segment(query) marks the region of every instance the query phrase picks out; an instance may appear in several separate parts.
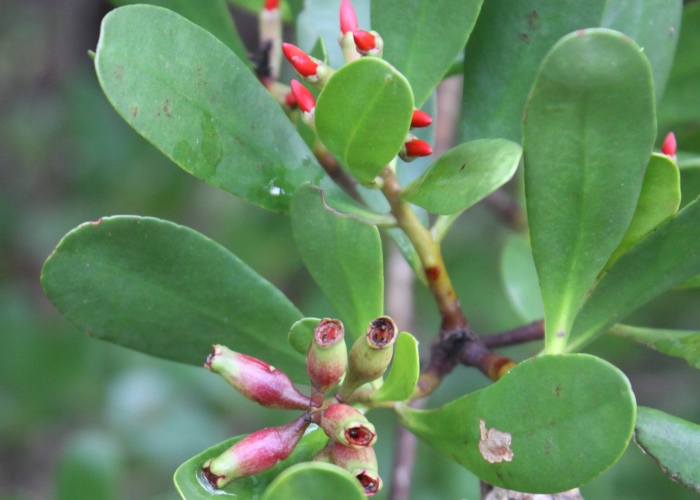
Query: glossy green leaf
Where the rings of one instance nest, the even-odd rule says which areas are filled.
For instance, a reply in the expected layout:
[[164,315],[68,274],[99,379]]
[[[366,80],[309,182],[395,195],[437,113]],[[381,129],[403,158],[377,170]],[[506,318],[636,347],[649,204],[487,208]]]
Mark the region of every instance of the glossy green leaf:
[[567,35],[556,44],[545,59],[529,96],[523,135],[526,197],[533,253],[542,291],[546,323],[546,347],[549,352],[561,352],[565,346],[573,320],[590,287],[625,233],[634,213],[646,166],[649,160],[655,136],[654,97],[649,63],[632,40],[619,33],[603,29],[591,29]]
[[677,213],[681,201],[680,180],[680,172],[675,162],[665,155],[653,153],[647,166],[642,187],[632,221],[620,243],[613,253],[605,267],[609,267],[624,253],[657,227],[671,218]]
[[234,350],[260,358],[284,371],[296,381],[308,381],[303,357],[292,349],[286,338],[289,327],[303,316],[280,291],[220,245],[194,230],[169,222],[147,217],[117,216],[81,225],[66,235],[46,262],[42,271],[42,284],[48,297],[65,317],[90,336],[156,356],[196,365],[202,365],[213,344],[224,344]]
[[476,22],[483,0],[469,0],[457,2],[436,2],[429,0],[373,0],[371,4],[371,27],[382,35],[384,43],[383,57],[405,75],[411,83],[415,97],[416,106],[420,107],[443,77],[463,49]]
[[639,327],[621,324],[617,324],[610,329],[611,333],[617,334],[636,341],[665,354],[685,359],[692,367],[700,369],[700,332],[695,331],[670,330]]
[[313,340],[314,331],[321,319],[317,318],[304,318],[293,324],[289,332],[288,339],[291,346],[298,352],[306,356],[310,345]]
[[511,235],[506,242],[501,258],[501,274],[506,292],[515,310],[523,321],[528,322],[539,320],[544,317],[544,312],[537,274],[530,246],[524,238],[516,235]]
[[610,269],[605,273],[591,293],[577,317],[572,330],[572,334],[567,350],[579,349],[594,339],[612,325],[621,321],[636,309],[671,288],[700,273],[700,203],[696,200],[684,208],[672,219],[661,226],[620,257]]
[[642,451],[650,457],[669,478],[688,488],[700,493],[700,461],[697,454],[700,449],[700,426],[652,408],[639,407],[635,429],[635,441]]
[[422,207],[433,213],[444,215],[449,215],[470,207],[506,183],[514,174],[520,162],[523,150],[517,143],[503,139],[483,139],[464,143],[446,152],[422,175],[405,188],[403,196],[407,201]]
[[697,91],[697,83],[700,76],[700,3],[689,3],[683,8],[682,21],[675,58],[664,96],[659,107],[659,118],[660,128],[665,131],[689,121],[700,119],[700,95]]
[[169,10],[147,5],[121,7],[104,18],[95,62],[99,80],[106,95],[122,117],[141,134],[183,169],[213,185],[263,207],[274,210],[287,210],[294,190],[302,183],[311,180],[317,183],[330,182],[280,107],[241,60],[211,34]]
[[631,38],[642,48],[651,65],[653,74],[655,94],[658,101],[663,94],[671,69],[678,40],[678,33],[680,29],[683,0],[646,0],[642,2],[635,0],[608,0],[600,27],[616,30],[623,33]]
[[284,471],[268,486],[260,500],[286,500],[307,498],[312,499],[327,499],[334,498],[352,500],[362,500],[366,499],[361,483],[347,471],[333,464],[317,462],[297,463]]
[[238,33],[225,0],[208,0],[204,2],[194,2],[190,0],[111,0],[114,5],[121,6],[136,4],[147,4],[166,8],[180,15],[210,32],[226,45],[243,61],[248,61],[248,52]]
[[409,398],[413,393],[419,378],[420,372],[420,363],[418,347],[418,341],[409,333],[405,332],[401,332],[397,339],[390,372],[383,384],[371,397],[371,400],[375,402],[392,401],[403,401]]
[[606,0],[538,0],[527,2],[520,0],[487,0],[483,6],[476,25],[465,50],[464,79],[460,133],[463,141],[484,138],[498,137],[520,142],[523,113],[530,88],[542,60],[558,39],[574,30],[599,26]]
[[325,206],[322,191],[311,185],[305,185],[298,189],[292,202],[291,215],[293,233],[301,257],[311,275],[338,313],[350,340],[365,334],[369,322],[383,314],[383,265],[381,241],[376,227],[354,216],[343,215]]
[[213,489],[201,472],[202,465],[208,460],[218,456],[231,446],[245,437],[245,435],[235,437],[218,444],[195,456],[184,463],[176,470],[174,477],[175,486],[183,499],[188,500],[198,500],[204,498],[236,497],[241,500],[252,500],[260,498],[267,488],[280,473],[298,463],[311,460],[317,452],[325,446],[327,439],[324,432],[312,425],[316,430],[306,432],[290,456],[272,468],[267,470],[230,483],[222,489]]
[[700,154],[692,152],[688,152],[679,151],[677,154],[678,167],[680,170],[695,169],[700,168]]
[[379,173],[399,152],[404,142],[409,128],[413,110],[413,98],[410,87],[404,76],[383,60],[369,57],[357,60],[344,66],[336,72],[320,94],[315,111],[315,123],[320,140],[358,180],[365,183],[371,183]]
[[696,275],[676,286],[679,289],[696,288],[700,287],[700,275]]
[[493,385],[463,397],[435,410],[415,410],[403,405],[398,408],[401,421],[411,432],[458,462],[488,483],[517,491],[536,493],[551,493],[564,491],[585,484],[615,463],[625,450],[632,434],[635,418],[635,399],[627,379],[619,369],[596,356],[580,355],[545,355],[523,361]]

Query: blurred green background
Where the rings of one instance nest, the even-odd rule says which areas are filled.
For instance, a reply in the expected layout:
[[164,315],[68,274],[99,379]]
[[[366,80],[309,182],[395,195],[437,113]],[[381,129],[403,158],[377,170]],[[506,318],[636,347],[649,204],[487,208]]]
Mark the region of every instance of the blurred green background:
[[[314,286],[294,249],[287,217],[250,206],[209,186],[180,170],[122,122],[101,92],[86,50],[96,48],[100,20],[112,7],[104,0],[2,0],[0,7],[0,499],[153,499],[178,498],[171,479],[176,467],[191,456],[228,437],[289,421],[293,414],[263,409],[245,400],[208,371],[153,358],[88,338],[65,321],[45,298],[39,284],[40,267],[63,235],[80,223],[113,214],[140,214],[168,219],[189,226],[220,242],[286,293],[307,316],[332,316],[333,311]],[[506,296],[499,273],[499,254],[509,232],[486,207],[478,206],[463,216],[445,241],[446,260],[467,315],[477,332],[492,333],[520,325]],[[665,357],[622,339],[605,337],[589,349],[620,366],[630,378],[639,403],[700,423],[700,373],[678,359]],[[693,494],[665,478],[653,463],[633,443],[621,461],[582,491],[590,499],[694,498]],[[478,499],[478,480],[451,460],[420,444],[412,497],[418,499]],[[631,323],[696,330],[700,324],[699,290],[671,292],[636,314]],[[370,415],[379,430],[378,454],[386,488],[379,498],[388,497],[395,425],[392,414],[380,409]],[[439,322],[430,295],[417,284],[414,332],[425,349]],[[436,405],[488,383],[476,370],[456,369],[429,404]],[[683,150],[700,152],[700,109],[692,108],[680,141]],[[255,40],[255,18],[238,11],[237,23],[245,40]],[[694,171],[685,171],[684,203],[698,194],[700,178]],[[539,345],[511,349],[508,354],[519,359],[536,353]]]

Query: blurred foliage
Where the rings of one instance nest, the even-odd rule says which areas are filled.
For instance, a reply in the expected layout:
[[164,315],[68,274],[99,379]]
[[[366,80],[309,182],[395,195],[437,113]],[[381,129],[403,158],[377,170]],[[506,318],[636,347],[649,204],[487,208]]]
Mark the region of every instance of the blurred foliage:
[[[175,467],[200,451],[231,436],[289,420],[287,412],[267,412],[242,398],[206,370],[164,361],[88,339],[59,316],[42,294],[38,280],[40,267],[62,235],[80,223],[113,214],[135,214],[162,217],[191,227],[218,241],[286,293],[306,316],[333,316],[332,306],[317,292],[295,249],[288,217],[251,206],[184,173],[129,128],[109,105],[98,86],[87,50],[95,48],[100,20],[110,7],[106,3],[87,0],[4,0],[0,17],[0,333],[0,498],[25,499],[156,499],[176,497],[171,478]],[[466,212],[445,239],[445,257],[462,304],[476,331],[486,334],[517,326],[521,322],[510,304],[500,277],[500,254],[509,232],[484,205]],[[681,360],[667,357],[620,338],[604,337],[588,350],[617,364],[630,378],[639,404],[660,409],[676,416],[700,423],[700,373]],[[692,493],[668,481],[633,443],[621,461],[582,490],[586,498],[648,499],[665,498],[693,498]],[[479,480],[448,458],[420,444],[412,498],[479,498]],[[629,323],[669,328],[696,329],[700,324],[699,289],[668,292],[636,314]],[[431,295],[417,283],[414,332],[424,353],[439,321]],[[488,384],[475,370],[458,369],[446,379],[431,401],[433,407]],[[377,454],[385,472],[392,461],[395,420],[390,411],[378,410],[371,415],[382,439]],[[683,172],[683,204],[700,191],[696,172]],[[519,360],[532,355],[542,346],[527,345],[508,349],[508,354]],[[700,136],[689,134],[681,144],[685,150],[700,151]],[[384,472],[387,484],[379,498],[387,498],[390,477]],[[700,109],[693,109],[693,120],[700,120]]]

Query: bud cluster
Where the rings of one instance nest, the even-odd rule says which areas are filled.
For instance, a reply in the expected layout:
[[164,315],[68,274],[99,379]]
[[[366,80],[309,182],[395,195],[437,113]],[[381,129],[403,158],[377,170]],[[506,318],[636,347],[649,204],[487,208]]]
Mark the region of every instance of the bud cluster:
[[[376,429],[361,411],[346,403],[358,394],[372,386],[365,385],[380,378],[390,363],[397,334],[396,326],[390,317],[380,317],[371,322],[365,335],[359,338],[348,352],[344,339],[345,330],[341,321],[334,319],[322,319],[316,326],[307,352],[306,365],[311,387],[311,396],[300,393],[286,374],[261,360],[231,350],[224,346],[216,345],[203,366],[223,377],[227,382],[247,398],[267,408],[302,410],[302,415],[286,425],[259,430],[243,438],[219,456],[204,463],[202,473],[214,488],[221,488],[230,482],[265,470],[288,458],[311,423],[318,425],[329,438],[328,444],[312,459],[334,464],[348,471],[359,480],[367,496],[375,495],[382,487],[373,446],[377,439]],[[337,388],[337,394],[330,395]]]

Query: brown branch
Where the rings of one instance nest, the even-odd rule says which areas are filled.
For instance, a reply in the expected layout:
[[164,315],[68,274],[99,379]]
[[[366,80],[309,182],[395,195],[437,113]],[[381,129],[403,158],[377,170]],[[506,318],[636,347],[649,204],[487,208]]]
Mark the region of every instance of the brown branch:
[[343,170],[338,161],[325,147],[320,141],[317,141],[313,148],[313,152],[320,164],[332,180],[343,189],[344,192],[354,200],[363,205],[365,204],[357,190],[357,181],[344,170]]
[[[413,478],[413,473],[417,443],[417,437],[400,424],[398,424],[396,442],[394,452],[395,460],[392,475],[392,484],[389,496],[390,500],[408,500],[410,496],[411,483]],[[410,406],[417,409],[421,408],[425,405],[426,399],[411,402]]]
[[490,348],[510,346],[513,345],[538,340],[544,339],[544,320],[539,320],[529,324],[518,327],[504,332],[483,337],[484,344]]

